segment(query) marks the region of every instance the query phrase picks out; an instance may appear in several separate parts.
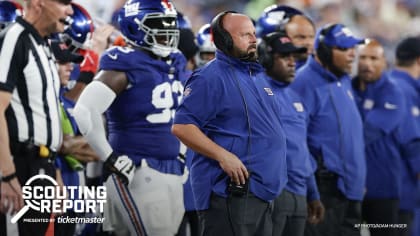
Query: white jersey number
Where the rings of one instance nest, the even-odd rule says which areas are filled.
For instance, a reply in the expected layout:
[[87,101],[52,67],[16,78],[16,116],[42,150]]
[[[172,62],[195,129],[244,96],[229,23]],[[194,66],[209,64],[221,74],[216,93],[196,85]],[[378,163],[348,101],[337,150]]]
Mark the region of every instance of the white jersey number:
[[150,114],[145,118],[151,123],[166,123],[170,122],[173,117],[175,113],[175,109],[173,109],[174,104],[173,93],[175,93],[177,97],[177,103],[178,105],[182,98],[183,84],[179,81],[173,81],[172,85],[168,82],[163,83],[155,87],[152,92],[152,99],[151,103],[153,104],[156,109],[163,109],[161,113]]

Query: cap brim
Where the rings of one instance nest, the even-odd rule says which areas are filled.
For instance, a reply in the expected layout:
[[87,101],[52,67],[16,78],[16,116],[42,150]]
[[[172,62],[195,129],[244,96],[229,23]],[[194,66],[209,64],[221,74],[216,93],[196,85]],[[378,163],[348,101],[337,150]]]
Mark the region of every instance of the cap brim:
[[336,46],[343,48],[351,48],[356,46],[356,45],[365,43],[365,39],[353,37],[347,37],[342,39],[341,39],[337,41]]
[[283,45],[281,49],[273,50],[277,53],[303,53],[307,52],[307,48],[303,47],[295,47],[295,46],[291,44],[289,45]]

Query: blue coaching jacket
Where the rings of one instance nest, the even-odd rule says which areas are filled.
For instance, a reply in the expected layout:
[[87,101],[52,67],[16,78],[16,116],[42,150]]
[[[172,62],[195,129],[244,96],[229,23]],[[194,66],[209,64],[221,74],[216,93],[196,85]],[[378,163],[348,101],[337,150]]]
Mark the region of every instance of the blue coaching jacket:
[[412,135],[414,128],[407,124],[408,121],[411,125],[416,125],[407,119],[407,111],[404,97],[401,90],[391,81],[386,73],[383,73],[380,79],[372,83],[367,83],[365,91],[358,90],[358,86],[361,80],[357,77],[353,79],[353,87],[355,91],[356,101],[364,123],[365,145],[367,164],[367,173],[366,186],[367,190],[365,198],[372,199],[399,199],[401,188],[401,164],[406,152],[405,147],[407,147],[415,136]]
[[297,195],[306,196],[310,200],[320,199],[314,176],[314,171],[316,167],[310,155],[306,140],[307,136],[307,121],[306,112],[299,96],[288,86],[289,84],[273,80],[264,73],[261,73],[268,82],[273,88],[273,90],[278,99],[281,112],[279,116],[286,134],[287,152],[287,165],[288,181],[286,187],[287,190]]
[[[238,156],[247,168],[252,173],[250,179],[250,191],[262,200],[270,201],[276,198],[285,186],[287,181],[286,156],[286,138],[278,116],[281,111],[276,102],[276,98],[269,84],[264,80],[256,79],[256,75],[262,71],[262,67],[257,62],[244,62],[226,55],[220,51],[216,51],[216,59],[194,72],[191,78],[187,81],[182,102],[177,109],[174,120],[174,124],[193,124],[200,128],[202,132],[219,145]],[[190,173],[192,187],[196,204],[198,210],[208,209],[211,192],[223,197],[227,197],[227,189],[228,177],[220,167],[219,162],[194,152]]]
[[[420,171],[420,140],[419,136],[420,122],[420,84],[412,77],[408,73],[395,69],[394,69],[389,72],[392,80],[396,82],[403,92],[404,96],[405,96],[408,113],[415,119],[416,128],[412,127],[408,127],[407,129],[411,129],[410,136],[413,140],[409,145],[405,145],[405,152],[401,172],[401,180],[402,186],[400,200],[400,209],[401,209],[413,212],[415,208],[420,208],[420,182],[417,176]],[[408,124],[407,120],[404,124]]]
[[330,171],[338,174],[338,188],[348,199],[355,200],[362,200],[364,191],[366,172],[366,167],[364,150],[363,125],[353,95],[350,79],[348,75],[338,78],[325,69],[311,56],[306,64],[297,72],[295,81],[290,85],[301,97],[309,116],[308,122],[308,145],[312,156],[316,159],[322,159],[323,165]]

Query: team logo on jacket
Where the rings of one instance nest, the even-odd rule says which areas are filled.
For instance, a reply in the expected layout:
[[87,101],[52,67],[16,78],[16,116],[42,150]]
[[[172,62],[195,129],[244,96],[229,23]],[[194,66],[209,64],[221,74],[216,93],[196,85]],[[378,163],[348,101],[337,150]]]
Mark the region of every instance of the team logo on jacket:
[[372,109],[374,105],[374,101],[370,99],[366,99],[363,104],[363,108],[366,110],[368,110]]
[[387,102],[385,102],[384,107],[384,108],[389,110],[393,110],[397,109],[397,105]]
[[184,91],[183,96],[185,97],[189,95],[190,95],[190,94],[192,91],[193,90],[189,87],[187,87]]
[[271,89],[272,88],[264,88],[265,92],[270,96],[273,96],[274,94]]
[[419,116],[420,114],[420,110],[417,106],[413,106],[411,110],[412,115],[415,117]]
[[298,102],[294,102],[293,105],[297,112],[303,112],[304,111],[304,107],[303,107],[302,103]]

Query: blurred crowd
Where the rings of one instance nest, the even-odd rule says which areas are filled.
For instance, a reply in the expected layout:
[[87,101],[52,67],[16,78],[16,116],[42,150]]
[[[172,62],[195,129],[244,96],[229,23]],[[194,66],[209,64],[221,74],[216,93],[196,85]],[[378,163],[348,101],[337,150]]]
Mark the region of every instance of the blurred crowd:
[[178,9],[191,19],[193,29],[196,29],[205,23],[209,22],[216,13],[225,10],[233,10],[244,13],[256,19],[260,16],[264,8],[272,4],[283,4],[291,6],[301,10],[307,15],[311,17],[318,28],[328,22],[339,22],[346,25],[357,35],[365,37],[372,37],[378,39],[385,46],[388,62],[393,62],[393,52],[398,41],[403,37],[420,33],[420,28],[414,27],[420,23],[420,2],[413,0],[374,0],[370,1],[342,0],[279,0],[275,1],[271,0],[234,0],[230,1],[214,0],[208,1],[186,0],[179,0],[175,2]]
[[[339,22],[344,24],[350,28],[356,35],[378,39],[381,44],[384,45],[388,62],[393,64],[393,52],[398,41],[405,36],[415,35],[420,33],[420,28],[415,26],[420,25],[420,1],[412,0],[374,0],[368,1],[346,0],[233,0],[229,1],[217,0],[209,0],[205,1],[195,0],[177,0],[175,3],[177,10],[181,12],[190,19],[193,31],[197,32],[201,25],[211,22],[210,21],[218,12],[226,10],[233,10],[244,13],[250,16],[254,19],[258,18],[266,7],[275,4],[288,5],[301,10],[313,20],[318,28],[328,22]],[[113,12],[124,4],[125,0],[94,1],[88,0],[76,0],[72,2],[78,3],[85,7],[97,21],[106,22],[112,22],[112,18]]]

